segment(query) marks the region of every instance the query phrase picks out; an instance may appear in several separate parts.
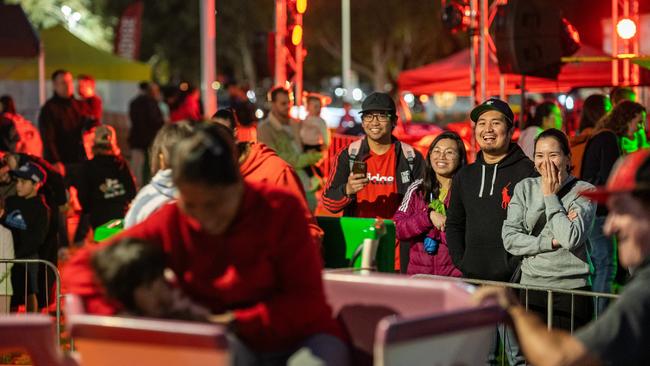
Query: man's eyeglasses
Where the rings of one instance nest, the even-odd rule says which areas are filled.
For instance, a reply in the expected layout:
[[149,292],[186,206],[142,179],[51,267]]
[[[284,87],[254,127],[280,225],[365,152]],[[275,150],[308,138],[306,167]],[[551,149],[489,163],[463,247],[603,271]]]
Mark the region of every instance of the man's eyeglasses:
[[391,116],[390,114],[382,113],[367,113],[362,115],[362,121],[368,123],[372,122],[375,119],[380,122],[387,122],[390,120]]

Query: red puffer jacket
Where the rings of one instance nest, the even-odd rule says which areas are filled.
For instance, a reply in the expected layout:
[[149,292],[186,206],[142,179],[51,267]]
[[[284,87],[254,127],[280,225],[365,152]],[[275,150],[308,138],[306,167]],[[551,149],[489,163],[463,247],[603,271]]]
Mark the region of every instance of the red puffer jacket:
[[[419,188],[422,183],[422,179],[417,179],[409,188],[399,208],[395,214],[394,219],[396,226],[396,233],[399,240],[411,241],[407,274],[426,274],[459,277],[463,274],[454,266],[449,253],[445,233],[434,227],[429,218],[429,211],[428,204]],[[439,241],[438,250],[433,254],[427,254],[422,243],[427,236]],[[446,195],[445,206],[448,206],[450,194]]]

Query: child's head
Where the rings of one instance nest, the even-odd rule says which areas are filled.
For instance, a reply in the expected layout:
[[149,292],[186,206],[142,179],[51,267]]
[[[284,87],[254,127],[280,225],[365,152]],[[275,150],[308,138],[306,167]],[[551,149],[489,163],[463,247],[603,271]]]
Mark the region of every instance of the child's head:
[[172,124],[167,124],[158,131],[150,149],[150,161],[151,173],[155,174],[160,170],[171,169],[171,161],[174,154],[175,147],[183,140],[193,135],[194,126],[187,122],[177,122]]
[[102,154],[105,155],[117,155],[116,148],[116,138],[114,133],[112,129],[107,126],[102,125],[94,128],[94,137],[92,151],[93,149],[93,154],[98,155]]
[[27,162],[16,169],[11,171],[11,175],[17,179],[16,190],[18,197],[31,198],[37,195],[40,188],[45,182],[47,174],[40,166],[31,162]]
[[165,312],[168,304],[171,300],[171,288],[164,280],[165,260],[164,253],[160,247],[135,238],[125,238],[94,253],[92,260],[92,266],[98,279],[105,290],[107,296],[119,302],[128,312],[140,315],[151,316],[159,316]]

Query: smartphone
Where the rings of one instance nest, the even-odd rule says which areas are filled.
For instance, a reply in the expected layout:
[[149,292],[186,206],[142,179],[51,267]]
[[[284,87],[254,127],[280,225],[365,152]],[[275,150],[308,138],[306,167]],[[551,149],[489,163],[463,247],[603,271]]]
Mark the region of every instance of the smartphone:
[[354,174],[363,174],[365,177],[367,173],[367,163],[362,161],[354,161],[352,168],[353,175]]

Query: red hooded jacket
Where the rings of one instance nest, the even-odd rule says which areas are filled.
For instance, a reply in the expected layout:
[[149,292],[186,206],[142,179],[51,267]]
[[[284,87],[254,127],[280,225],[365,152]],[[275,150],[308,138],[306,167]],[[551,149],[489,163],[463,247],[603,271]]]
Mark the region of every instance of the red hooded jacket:
[[300,199],[307,214],[307,218],[310,224],[310,231],[313,237],[320,241],[324,234],[309,211],[303,186],[298,176],[293,168],[286,162],[278,156],[276,152],[264,144],[260,143],[250,143],[248,155],[246,159],[240,166],[241,173],[245,180],[252,182],[258,182],[285,189],[291,191]]

